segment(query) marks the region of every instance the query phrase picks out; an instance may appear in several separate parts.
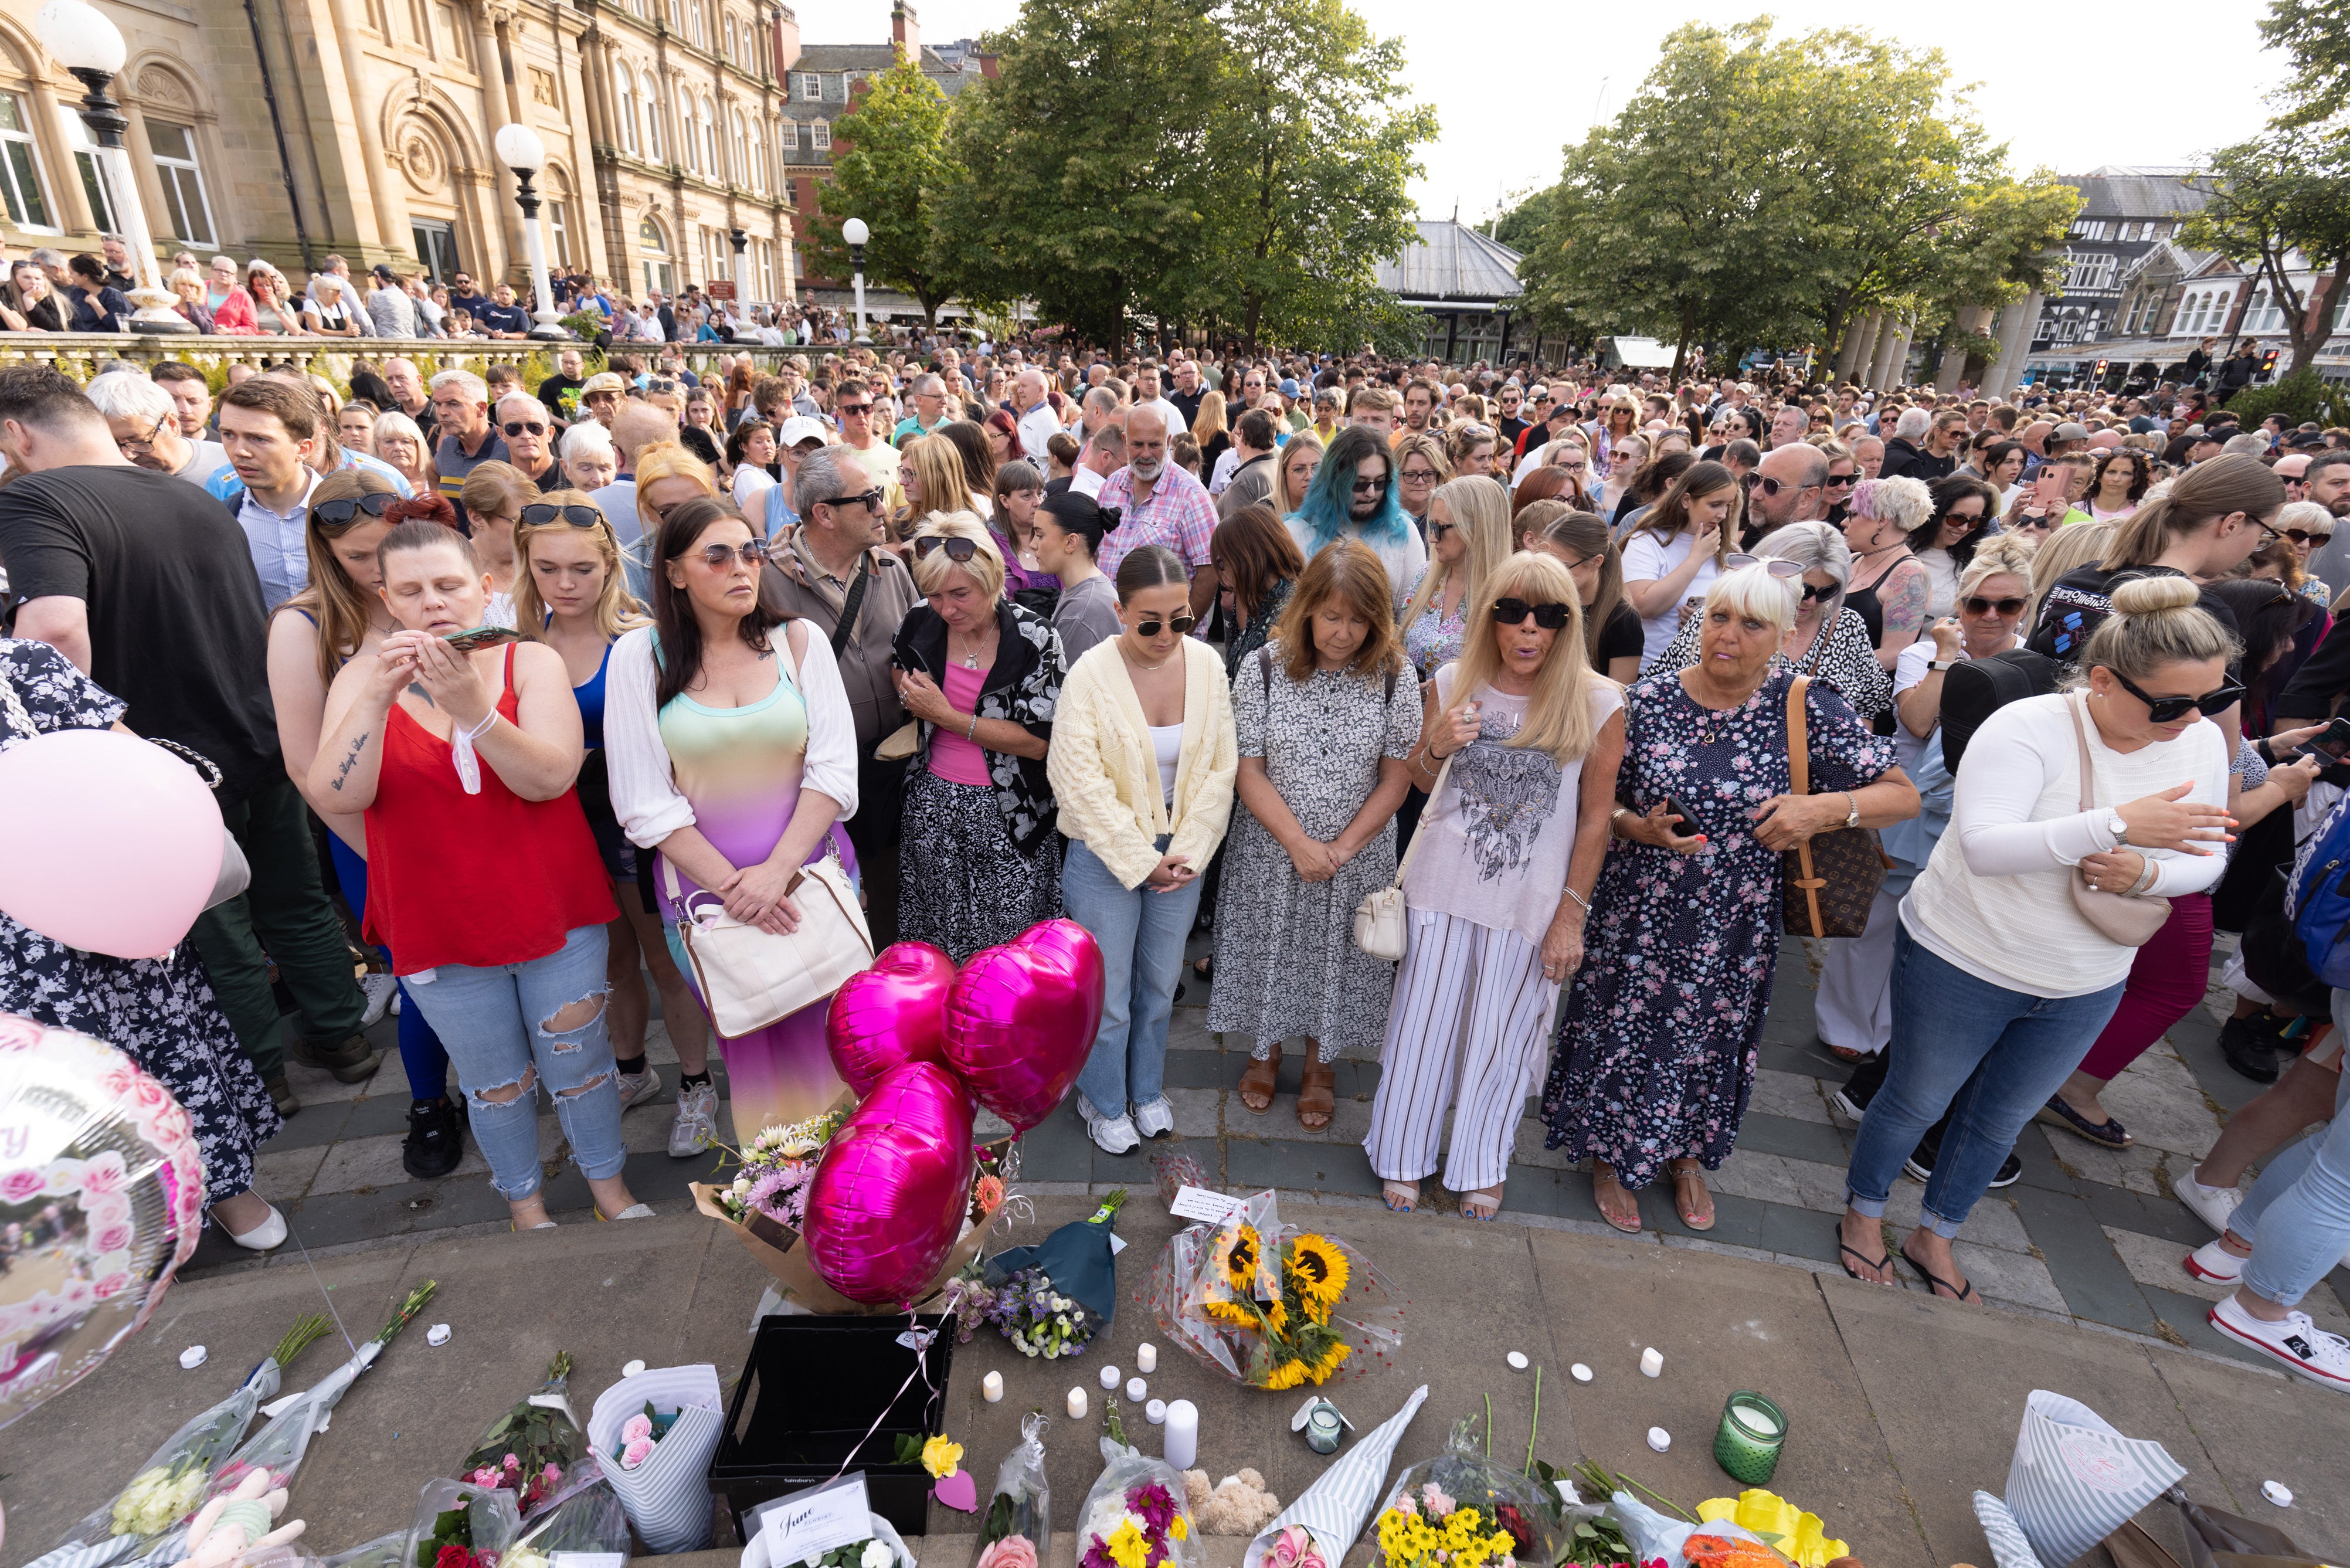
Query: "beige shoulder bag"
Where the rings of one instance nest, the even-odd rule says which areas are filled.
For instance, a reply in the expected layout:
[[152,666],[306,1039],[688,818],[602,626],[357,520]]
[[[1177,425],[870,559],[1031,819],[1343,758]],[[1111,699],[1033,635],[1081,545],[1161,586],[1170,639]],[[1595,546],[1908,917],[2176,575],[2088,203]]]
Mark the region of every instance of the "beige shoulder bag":
[[[2074,907],[2090,925],[2116,944],[2133,948],[2144,946],[2170,918],[2170,901],[2165,897],[2110,893],[2093,888],[2076,865],[2066,880]],[[2065,701],[2075,730],[2081,785],[2081,810],[2095,810],[2093,769],[2084,714],[2085,700],[2069,694]],[[2150,855],[2141,850],[2150,870],[2154,863]]]
[[[1402,888],[1413,856],[1428,835],[1425,817],[1408,852],[1401,858],[1394,882],[1366,894],[1353,914],[1353,939],[1355,945],[1367,955],[1388,963],[1401,961],[1407,947],[1406,902]],[[1455,753],[1445,758],[1429,795],[1432,806],[1444,786]]]

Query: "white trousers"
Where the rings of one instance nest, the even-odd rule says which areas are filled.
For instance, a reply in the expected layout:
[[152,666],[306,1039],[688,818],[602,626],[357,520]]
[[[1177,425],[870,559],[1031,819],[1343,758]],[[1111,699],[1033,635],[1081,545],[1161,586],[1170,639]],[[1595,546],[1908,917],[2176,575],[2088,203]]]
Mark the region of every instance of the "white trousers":
[[1419,1181],[1437,1169],[1446,1109],[1458,1097],[1442,1183],[1458,1193],[1499,1187],[1506,1178],[1516,1131],[1557,1006],[1560,984],[1544,978],[1539,950],[1519,935],[1437,912],[1412,910],[1407,916],[1408,947],[1399,969],[1381,1061],[1381,1075],[1365,1146],[1374,1173],[1385,1180]]
[[1818,1039],[1829,1045],[1872,1054],[1884,1050],[1892,1033],[1891,970],[1899,903],[1914,878],[1899,870],[1889,875],[1877,894],[1862,937],[1828,939],[1816,993],[1815,1022]]

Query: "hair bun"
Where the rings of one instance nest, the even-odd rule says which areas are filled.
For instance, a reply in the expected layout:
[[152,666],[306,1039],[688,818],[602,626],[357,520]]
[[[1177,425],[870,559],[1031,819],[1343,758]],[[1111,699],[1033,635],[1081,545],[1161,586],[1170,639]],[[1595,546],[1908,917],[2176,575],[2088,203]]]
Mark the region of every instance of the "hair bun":
[[2126,616],[2141,616],[2194,607],[2198,603],[2201,593],[2195,583],[2186,576],[2160,575],[2133,579],[2115,586],[2109,596],[2116,613]]
[[1121,509],[1113,507],[1099,507],[1097,512],[1101,526],[1105,532],[1113,531],[1118,527],[1121,520]]

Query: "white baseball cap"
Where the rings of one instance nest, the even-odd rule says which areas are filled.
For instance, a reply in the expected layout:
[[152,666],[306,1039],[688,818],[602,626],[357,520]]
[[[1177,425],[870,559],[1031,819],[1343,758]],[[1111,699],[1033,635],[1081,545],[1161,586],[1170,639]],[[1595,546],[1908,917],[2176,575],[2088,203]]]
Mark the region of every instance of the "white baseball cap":
[[830,432],[819,420],[806,415],[795,415],[785,421],[777,436],[778,444],[785,448],[795,447],[803,441],[813,440],[828,445]]

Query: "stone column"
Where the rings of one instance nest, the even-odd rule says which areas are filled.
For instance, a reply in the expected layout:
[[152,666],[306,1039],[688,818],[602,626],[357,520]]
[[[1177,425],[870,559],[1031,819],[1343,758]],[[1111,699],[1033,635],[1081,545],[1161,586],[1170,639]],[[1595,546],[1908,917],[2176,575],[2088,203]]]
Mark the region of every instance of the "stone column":
[[1894,385],[1908,342],[1908,329],[1905,318],[1887,316],[1878,337],[1875,356],[1869,365],[1869,385],[1881,389],[1887,389]]
[[[1934,383],[1939,391],[1946,394],[1955,390],[1962,379],[1967,355],[1963,348],[1954,344],[1945,350],[1938,367]],[[1986,307],[1970,306],[1959,310],[1954,319],[1953,335],[1957,337],[1970,337],[1981,330],[1983,321],[1989,313]]]
[[2030,348],[2031,335],[2035,327],[2045,296],[2037,291],[2010,305],[2001,317],[1998,336],[2002,346],[1999,358],[1991,374],[1988,392],[2003,397],[2011,393],[2018,383]]
[[1866,374],[1884,320],[1883,312],[1870,312],[1857,323],[1848,340],[1840,372],[1843,379],[1855,381],[1866,380]]

